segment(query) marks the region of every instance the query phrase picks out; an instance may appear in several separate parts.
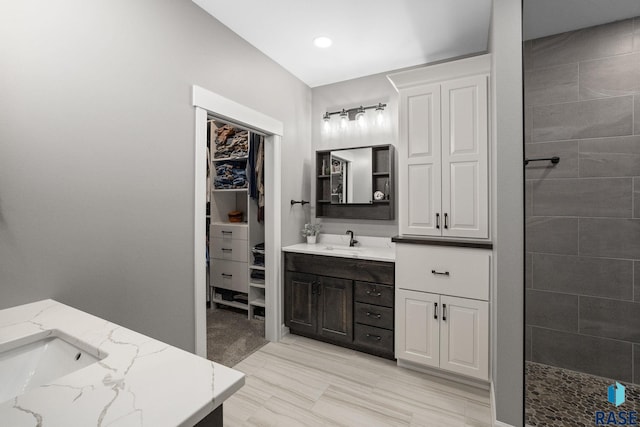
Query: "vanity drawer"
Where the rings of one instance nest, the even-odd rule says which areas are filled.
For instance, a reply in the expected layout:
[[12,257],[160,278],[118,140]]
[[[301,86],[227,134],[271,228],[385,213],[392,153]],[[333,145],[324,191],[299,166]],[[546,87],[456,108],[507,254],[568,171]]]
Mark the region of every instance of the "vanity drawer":
[[235,261],[246,262],[248,261],[248,249],[246,240],[226,239],[215,237],[210,240],[210,254],[211,258]]
[[387,329],[393,329],[394,316],[394,312],[393,308],[382,307],[373,305],[355,302],[355,322],[366,325],[374,326]]
[[354,343],[363,347],[368,348],[379,353],[393,354],[394,344],[394,336],[393,331],[376,327],[358,324],[356,324],[354,330]]
[[375,283],[356,281],[355,284],[355,301],[365,303],[388,307],[393,307],[394,301],[394,287]]
[[489,294],[491,251],[482,249],[457,248],[425,246],[408,244],[396,244],[396,284],[398,288],[488,301]]
[[248,264],[245,262],[230,261],[226,260],[212,259],[211,279],[211,283],[213,286],[237,291],[244,292],[248,292]]
[[247,224],[213,224],[210,229],[210,238],[220,238],[228,241],[233,239],[238,240],[247,240],[248,230]]

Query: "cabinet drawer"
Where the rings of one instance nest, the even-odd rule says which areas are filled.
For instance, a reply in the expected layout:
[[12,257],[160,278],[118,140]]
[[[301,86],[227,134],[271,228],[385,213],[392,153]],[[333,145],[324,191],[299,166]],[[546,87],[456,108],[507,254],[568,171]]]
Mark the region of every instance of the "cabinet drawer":
[[393,308],[382,307],[363,303],[355,303],[355,319],[356,323],[393,330],[394,314]]
[[394,297],[394,287],[374,283],[355,281],[355,301],[365,303],[388,307],[393,307]]
[[371,349],[378,352],[393,354],[394,336],[393,331],[389,330],[360,324],[356,324],[354,330],[354,343],[361,346]]
[[214,259],[212,260],[211,279],[210,278],[212,286],[243,292],[248,292],[248,266],[246,262],[242,262]]
[[247,240],[248,228],[246,224],[213,224],[210,229],[210,238],[220,238],[228,241],[233,239],[240,240]]
[[489,294],[491,256],[491,250],[460,248],[436,247],[406,244],[396,244],[396,284],[397,288],[483,300],[488,300]]
[[246,240],[227,239],[215,237],[210,240],[210,254],[211,258],[214,258],[234,261],[247,262],[248,258],[248,249]]

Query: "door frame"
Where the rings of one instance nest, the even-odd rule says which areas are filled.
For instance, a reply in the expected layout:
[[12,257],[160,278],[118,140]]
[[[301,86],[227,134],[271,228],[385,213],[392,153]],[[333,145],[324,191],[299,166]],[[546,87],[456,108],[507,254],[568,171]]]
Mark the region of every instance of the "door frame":
[[265,338],[270,341],[279,341],[282,333],[282,326],[281,248],[281,140],[283,133],[283,123],[264,114],[194,84],[192,91],[192,101],[195,108],[195,121],[194,224],[194,294],[195,328],[195,353],[203,358],[207,356],[206,341],[206,217],[207,117],[209,112],[219,118],[265,133],[265,186],[269,191],[269,197],[265,198],[265,237],[266,266],[273,266],[267,269],[265,296]]

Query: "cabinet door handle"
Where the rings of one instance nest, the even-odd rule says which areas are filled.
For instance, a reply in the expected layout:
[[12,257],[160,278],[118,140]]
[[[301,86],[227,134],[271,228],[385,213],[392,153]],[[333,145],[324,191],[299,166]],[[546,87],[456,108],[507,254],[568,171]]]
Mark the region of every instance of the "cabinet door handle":
[[316,285],[317,287],[317,282],[315,281],[314,280],[311,284],[311,291],[312,295],[315,295],[317,292]]
[[381,295],[381,293],[379,292],[375,292],[375,290],[373,291],[367,290],[366,293],[367,295],[376,297],[380,297]]
[[446,213],[444,213],[444,228],[447,229],[448,229],[448,214]]
[[230,234],[234,233],[232,231],[228,231],[222,230],[221,233],[224,234]]
[[321,295],[321,282],[319,281],[317,282],[316,283],[316,293],[317,295]]
[[374,317],[378,319],[382,318],[381,317],[381,314],[377,313],[366,312],[366,316],[369,317]]
[[222,248],[220,249],[224,252],[232,252],[232,249],[230,248]]
[[442,320],[444,321],[448,320],[446,318],[446,304],[443,304],[443,311]]
[[443,272],[439,272],[435,270],[431,270],[431,273],[435,275],[439,275],[450,276],[450,272],[447,271]]
[[434,319],[437,320],[438,318],[438,303],[436,302],[434,302]]
[[369,338],[373,338],[379,341],[381,340],[381,336],[375,335],[373,335],[368,333],[365,335]]
[[224,278],[225,277],[231,278],[232,276],[232,274],[223,273],[221,274]]
[[440,214],[438,213],[436,213],[436,229],[440,229]]

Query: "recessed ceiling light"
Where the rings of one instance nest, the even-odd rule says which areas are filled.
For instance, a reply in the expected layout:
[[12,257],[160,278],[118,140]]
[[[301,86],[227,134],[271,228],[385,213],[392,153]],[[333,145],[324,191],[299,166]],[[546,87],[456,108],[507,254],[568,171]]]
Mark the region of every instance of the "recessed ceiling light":
[[326,48],[332,45],[332,40],[329,38],[325,36],[319,36],[321,37],[316,37],[313,42],[316,47],[321,48]]

